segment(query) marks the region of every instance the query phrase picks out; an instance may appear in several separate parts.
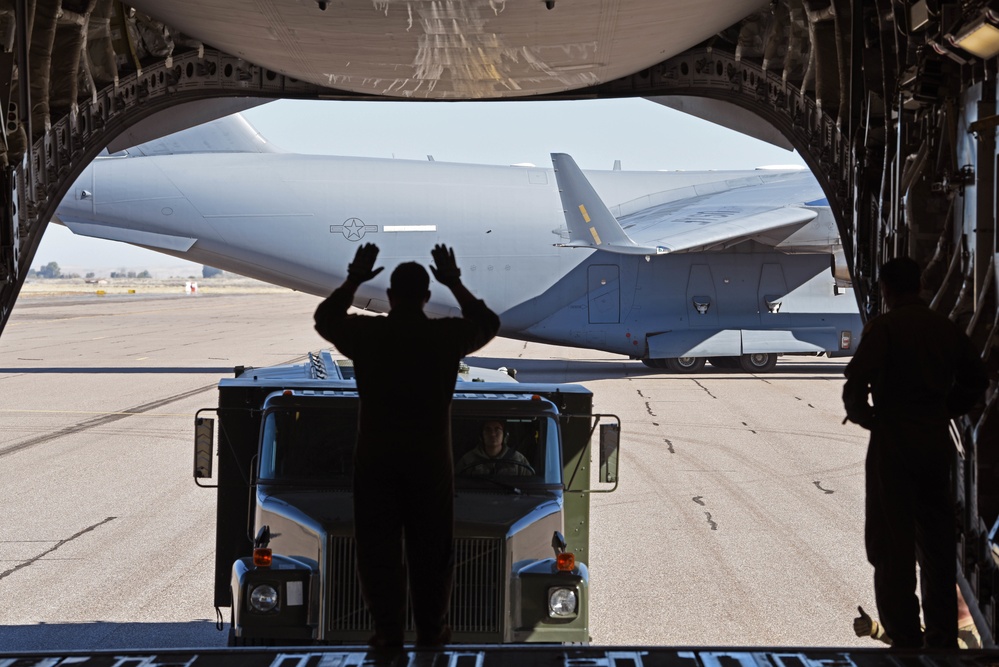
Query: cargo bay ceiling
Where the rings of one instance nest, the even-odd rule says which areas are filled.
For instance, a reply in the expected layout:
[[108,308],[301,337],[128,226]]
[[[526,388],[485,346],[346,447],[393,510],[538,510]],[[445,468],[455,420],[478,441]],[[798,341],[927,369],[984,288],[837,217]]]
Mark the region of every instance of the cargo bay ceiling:
[[945,87],[948,70],[973,79],[975,58],[955,47],[960,65],[946,49],[950,35],[988,13],[986,2],[913,0],[628,0],[131,0],[0,0],[0,105],[7,110],[0,156],[0,192],[6,197],[0,219],[0,332],[6,323],[47,221],[74,178],[103,147],[123,147],[273,98],[435,100],[544,99],[643,96],[800,152],[819,179],[836,213],[862,301],[870,311],[872,268],[880,251],[869,243],[896,208],[885,199],[887,162],[899,144],[891,107],[918,108]]

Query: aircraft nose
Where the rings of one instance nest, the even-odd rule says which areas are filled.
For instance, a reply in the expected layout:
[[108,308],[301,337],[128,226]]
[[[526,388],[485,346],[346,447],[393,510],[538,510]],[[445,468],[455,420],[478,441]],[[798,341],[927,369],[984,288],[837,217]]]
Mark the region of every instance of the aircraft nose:
[[64,197],[57,210],[57,216],[64,217],[68,214],[92,216],[94,209],[94,199],[95,195],[93,165],[86,168],[73,184]]

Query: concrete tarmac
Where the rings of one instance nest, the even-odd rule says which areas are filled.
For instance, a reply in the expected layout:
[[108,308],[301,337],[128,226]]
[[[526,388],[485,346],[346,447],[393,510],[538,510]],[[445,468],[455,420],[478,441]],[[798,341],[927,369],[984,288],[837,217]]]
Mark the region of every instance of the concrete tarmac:
[[[320,299],[293,292],[230,294],[142,294],[22,297],[0,341],[0,464],[5,474],[0,496],[0,651],[225,646],[226,637],[212,604],[215,492],[195,486],[192,477],[194,411],[217,403],[216,383],[237,365],[262,366],[292,361],[328,345],[312,330],[312,313]],[[518,368],[520,381],[579,382],[594,391],[597,411],[617,413],[623,421],[620,485],[615,493],[593,496],[590,558],[592,643],[600,645],[879,646],[852,633],[857,604],[874,614],[871,572],[863,551],[863,465],[867,434],[840,421],[843,360],[784,357],[773,374],[757,375],[708,368],[694,375],[672,375],[613,354],[497,339],[467,361],[476,366]]]

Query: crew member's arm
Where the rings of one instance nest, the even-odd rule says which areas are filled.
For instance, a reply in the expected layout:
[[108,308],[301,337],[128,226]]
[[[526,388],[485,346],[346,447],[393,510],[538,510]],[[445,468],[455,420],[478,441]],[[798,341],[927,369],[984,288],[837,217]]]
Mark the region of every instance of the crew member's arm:
[[949,416],[954,418],[969,412],[982,397],[988,385],[988,377],[986,368],[981,356],[967,336],[959,332],[959,358],[955,371],[954,384],[947,397],[947,407]]
[[436,280],[450,289],[462,310],[463,317],[470,325],[470,336],[467,342],[468,348],[465,353],[473,351],[483,346],[497,334],[500,324],[499,317],[465,287],[460,279],[460,270],[456,264],[453,249],[438,243],[431,252],[435,264],[430,267]]
[[378,248],[373,244],[364,244],[358,248],[353,262],[348,266],[347,277],[343,284],[335,290],[317,308],[314,315],[315,327],[318,333],[336,346],[339,351],[349,357],[351,356],[351,338],[345,330],[350,319],[348,309],[352,303],[357,290],[362,283],[375,277],[384,268],[373,269],[378,253]]
[[843,401],[846,412],[847,419],[867,429],[872,429],[874,418],[874,410],[869,401],[869,396],[872,382],[877,376],[886,357],[886,341],[883,327],[872,321],[865,328],[856,352],[844,372],[846,380],[843,390]]

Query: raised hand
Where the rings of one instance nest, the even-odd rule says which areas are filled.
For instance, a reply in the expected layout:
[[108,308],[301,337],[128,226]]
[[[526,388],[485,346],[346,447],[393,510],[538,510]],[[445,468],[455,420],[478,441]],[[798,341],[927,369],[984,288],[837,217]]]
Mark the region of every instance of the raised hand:
[[360,246],[356,252],[354,260],[349,265],[347,270],[348,278],[359,284],[372,279],[385,268],[383,267],[373,269],[379,250],[375,244],[369,243]]
[[449,248],[443,244],[437,244],[431,252],[435,264],[430,267],[435,279],[440,283],[447,287],[452,288],[456,285],[460,284],[460,278],[461,272],[456,263],[453,248]]

